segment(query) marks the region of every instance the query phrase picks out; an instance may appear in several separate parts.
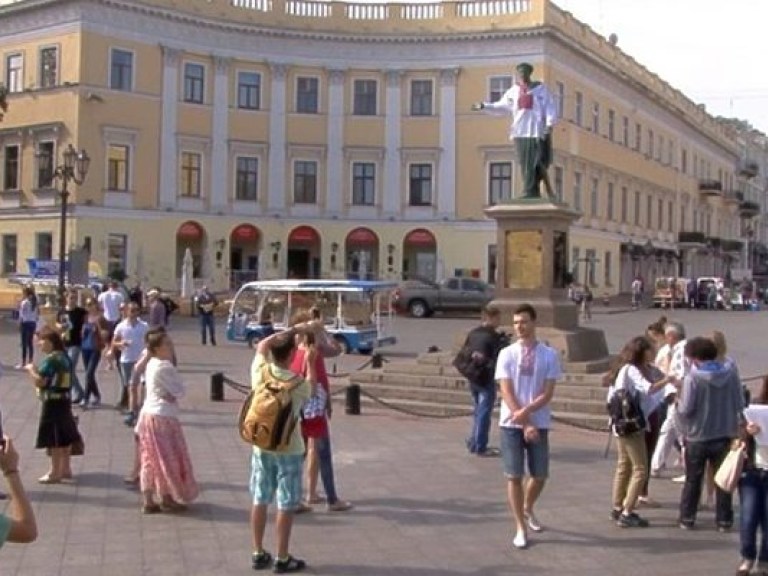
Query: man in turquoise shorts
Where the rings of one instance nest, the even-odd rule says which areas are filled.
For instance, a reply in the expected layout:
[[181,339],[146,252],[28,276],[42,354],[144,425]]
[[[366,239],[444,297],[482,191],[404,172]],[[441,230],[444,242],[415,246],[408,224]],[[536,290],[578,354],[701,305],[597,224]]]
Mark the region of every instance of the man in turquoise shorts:
[[[280,451],[272,451],[253,446],[250,488],[253,500],[251,522],[254,550],[252,557],[252,566],[254,570],[268,569],[273,563],[272,555],[264,549],[263,542],[266,526],[268,505],[277,497],[276,532],[277,556],[274,560],[274,573],[299,572],[307,566],[305,561],[294,557],[288,552],[294,513],[301,501],[302,491],[302,466],[305,449],[299,425],[293,430],[288,447]],[[251,382],[254,389],[261,383],[265,365],[273,377],[287,382],[298,377],[289,368],[296,349],[296,335],[303,330],[310,330],[309,326],[299,325],[291,329],[269,336],[259,342],[251,369]],[[303,405],[310,396],[317,381],[314,359],[317,352],[313,345],[307,353],[307,377],[291,391],[292,405],[295,416],[299,417]]]
[[33,542],[37,537],[37,528],[34,513],[26,494],[19,475],[18,466],[19,458],[9,438],[5,436],[0,447],[0,469],[6,480],[10,500],[9,515],[0,514],[0,547],[6,542],[19,543],[26,543]]

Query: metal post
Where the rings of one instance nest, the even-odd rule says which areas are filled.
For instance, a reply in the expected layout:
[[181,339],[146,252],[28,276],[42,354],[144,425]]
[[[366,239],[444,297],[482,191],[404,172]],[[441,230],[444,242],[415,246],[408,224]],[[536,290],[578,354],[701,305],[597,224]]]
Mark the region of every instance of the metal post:
[[210,400],[214,402],[220,402],[224,401],[224,374],[221,372],[215,372],[211,374],[210,381]]
[[345,413],[349,415],[360,415],[360,394],[361,390],[359,384],[351,384],[346,388],[345,403]]
[[60,194],[61,204],[60,219],[59,242],[59,259],[58,282],[58,309],[60,314],[64,311],[65,307],[66,275],[65,265],[66,263],[66,227],[68,200],[69,193],[67,188],[68,186],[68,175],[64,174],[62,178],[62,190]]

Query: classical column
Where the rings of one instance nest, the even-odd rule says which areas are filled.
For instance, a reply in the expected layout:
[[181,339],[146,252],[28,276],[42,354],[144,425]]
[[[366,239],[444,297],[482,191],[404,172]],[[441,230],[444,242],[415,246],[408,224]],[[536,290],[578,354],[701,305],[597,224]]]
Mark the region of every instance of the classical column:
[[439,133],[441,153],[439,163],[437,183],[437,196],[436,201],[438,216],[453,218],[455,214],[456,200],[456,102],[456,80],[459,70],[456,68],[440,70],[440,129]]
[[220,210],[226,208],[228,204],[228,187],[229,179],[228,145],[229,76],[230,58],[213,57],[215,71],[214,82],[213,105],[212,138],[210,200],[210,207],[214,210]]
[[281,64],[272,64],[270,68],[271,72],[270,121],[269,135],[270,139],[269,157],[268,196],[268,210],[283,211],[286,206],[286,106],[286,85],[287,65]]
[[401,82],[402,72],[397,70],[387,70],[386,75],[386,96],[385,129],[384,194],[381,205],[383,216],[393,216],[400,214],[401,198],[401,158],[400,154],[401,142]]
[[325,210],[327,216],[340,215],[343,210],[343,172],[344,120],[344,86],[345,70],[329,70],[328,74],[329,80],[329,100],[327,142],[327,185]]
[[162,109],[160,142],[161,140],[158,203],[160,207],[175,206],[178,192],[177,178],[178,170],[177,135],[177,110],[179,75],[178,70],[181,51],[167,46],[162,46],[163,59],[162,88]]

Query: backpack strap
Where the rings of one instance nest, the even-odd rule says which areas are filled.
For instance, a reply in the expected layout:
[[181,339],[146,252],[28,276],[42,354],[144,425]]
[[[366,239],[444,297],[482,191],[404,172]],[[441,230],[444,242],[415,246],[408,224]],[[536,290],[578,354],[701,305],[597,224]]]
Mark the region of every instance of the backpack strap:
[[304,380],[302,376],[294,374],[290,379],[286,380],[279,378],[273,373],[270,363],[266,363],[261,366],[261,375],[260,384],[270,380],[286,384],[288,385],[288,391],[291,391],[298,387]]

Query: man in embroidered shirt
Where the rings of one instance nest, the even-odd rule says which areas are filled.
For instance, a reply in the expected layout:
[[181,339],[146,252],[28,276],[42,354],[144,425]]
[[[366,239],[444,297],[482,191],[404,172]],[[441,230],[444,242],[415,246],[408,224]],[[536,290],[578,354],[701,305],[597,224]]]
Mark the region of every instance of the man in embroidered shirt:
[[[549,404],[553,396],[556,381],[561,377],[561,370],[557,351],[542,342],[537,341],[535,329],[536,311],[530,304],[522,304],[513,311],[513,327],[517,340],[500,352],[496,366],[495,377],[498,382],[502,398],[500,417],[501,448],[507,485],[507,495],[516,525],[516,535],[512,544],[517,548],[525,548],[527,544],[527,529],[537,532],[543,529],[534,515],[533,508],[545,485],[549,469],[548,429],[551,423],[551,414]],[[527,458],[529,477],[523,483]]]
[[554,99],[546,86],[540,82],[531,80],[533,66],[527,63],[520,63],[516,69],[519,75],[518,81],[495,102],[481,102],[473,104],[472,110],[483,110],[496,115],[511,115],[510,140],[514,141],[522,173],[524,184],[523,198],[541,198],[540,183],[544,180],[550,199],[553,195],[546,172],[552,159],[551,129],[557,119],[557,109]]

